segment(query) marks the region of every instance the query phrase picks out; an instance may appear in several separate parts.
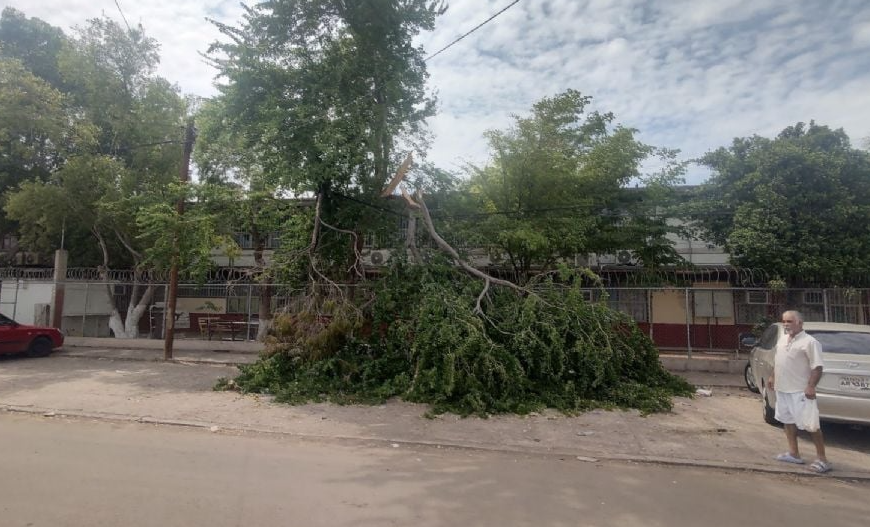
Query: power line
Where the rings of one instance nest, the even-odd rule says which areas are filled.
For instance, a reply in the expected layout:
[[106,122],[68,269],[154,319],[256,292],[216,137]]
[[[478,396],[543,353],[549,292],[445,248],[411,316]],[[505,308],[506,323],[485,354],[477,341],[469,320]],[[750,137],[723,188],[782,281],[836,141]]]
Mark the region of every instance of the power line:
[[336,192],[332,192],[332,194],[339,198],[347,200],[379,211],[384,212],[401,217],[405,217],[405,215],[390,209],[376,205],[366,201],[361,200]]
[[118,1],[119,0],[114,0],[115,3],[124,22],[128,30],[128,32],[132,32],[126,18],[124,14]]
[[435,53],[424,59],[424,63],[445,51],[477,30],[491,21],[521,1],[519,0],[514,0],[513,2],[478,25],[466,33],[462,35],[446,46]]

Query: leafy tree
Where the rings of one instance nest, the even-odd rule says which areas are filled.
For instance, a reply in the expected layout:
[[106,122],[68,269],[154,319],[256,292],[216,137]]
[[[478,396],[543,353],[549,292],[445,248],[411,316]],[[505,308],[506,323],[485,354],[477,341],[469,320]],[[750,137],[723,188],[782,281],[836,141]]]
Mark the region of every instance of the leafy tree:
[[[489,131],[487,135],[493,155],[491,163],[484,167],[471,167],[471,175],[464,189],[466,210],[471,212],[472,221],[461,227],[469,245],[486,246],[495,257],[504,256],[520,280],[527,280],[532,273],[552,269],[558,260],[590,252],[606,253],[618,250],[633,250],[648,267],[674,260],[674,251],[664,237],[668,230],[663,219],[654,216],[654,206],[681,173],[683,166],[675,161],[675,152],[655,148],[641,143],[635,138],[636,130],[613,124],[614,116],[609,113],[585,113],[591,98],[572,89],[535,103],[529,117],[516,117],[513,127],[505,131]],[[661,173],[645,178],[640,173],[640,164],[654,154],[663,157],[665,167]],[[631,181],[641,179],[650,187],[642,191],[625,188]]]
[[426,265],[395,265],[378,285],[369,318],[360,321],[359,312],[337,304],[327,319],[304,312],[278,316],[269,352],[259,362],[242,368],[238,378],[218,385],[247,392],[274,394],[278,401],[296,403],[327,400],[339,403],[372,403],[395,397],[431,404],[434,413],[450,411],[463,415],[511,412],[526,413],[550,406],[570,414],[600,407],[638,408],[644,413],[668,411],[673,396],[692,394],[692,386],[663,369],[653,344],[630,318],[601,304],[585,302],[578,283],[565,268],[560,281],[575,283],[567,287],[546,279],[535,285],[539,294],[520,298],[505,288],[494,294],[483,318],[472,309],[480,284],[439,258]]
[[13,188],[22,181],[31,179],[45,180],[51,172],[61,166],[68,155],[93,147],[95,129],[74,113],[66,96],[26,69],[19,60],[0,58],[0,192]]
[[0,18],[0,56],[20,60],[26,69],[56,89],[63,91],[64,84],[59,67],[59,58],[63,49],[68,44],[68,39],[61,29],[53,26],[37,18],[27,18],[24,13],[10,7],[5,7]]
[[227,126],[234,128],[243,148],[251,151],[264,178],[295,195],[317,195],[320,204],[314,225],[314,245],[323,261],[336,272],[347,267],[346,262],[351,252],[345,235],[325,226],[348,229],[361,233],[384,221],[381,215],[365,214],[368,209],[339,195],[375,198],[404,156],[398,149],[422,151],[425,146],[424,120],[434,113],[434,100],[425,94],[426,73],[422,49],[414,46],[411,39],[421,31],[432,29],[435,19],[445,9],[441,3],[429,0],[374,0],[350,3],[344,0],[293,0],[285,2],[267,1],[248,8],[239,28],[216,24],[229,41],[212,45],[210,53],[225,82],[221,87]]
[[690,212],[709,239],[726,246],[735,265],[764,269],[772,276],[795,282],[800,281],[847,285],[848,278],[857,271],[870,269],[870,156],[867,152],[852,148],[845,132],[810,122],[787,127],[774,140],[757,136],[735,139],[731,146],[708,153],[700,162],[713,170],[713,175],[692,202]]
[[201,146],[194,153],[201,180],[210,188],[209,199],[201,201],[197,206],[220,216],[225,227],[224,235],[230,236],[238,232],[247,233],[250,237],[255,266],[250,270],[254,278],[259,282],[258,297],[258,339],[262,340],[270,328],[273,317],[272,308],[272,286],[275,270],[267,260],[266,249],[270,237],[280,230],[293,212],[293,208],[288,200],[280,196],[276,177],[264,172],[258,160],[258,152],[244,147],[243,141],[235,129],[227,126],[228,117],[224,98],[218,97],[204,102],[198,113],[197,118]]
[[[91,237],[100,268],[105,275],[110,267],[121,268],[130,266],[135,270],[132,297],[124,319],[115,305],[109,323],[116,337],[136,336],[139,319],[152,298],[154,285],[139,286],[142,271],[169,267],[166,252],[167,240],[188,234],[209,232],[207,217],[175,218],[174,203],[191,191],[173,186],[180,169],[182,121],[187,107],[177,88],[152,73],[157,61],[157,44],[145,35],[140,26],[128,32],[109,19],[93,19],[61,50],[59,66],[67,92],[61,99],[67,103],[71,115],[79,116],[93,133],[89,147],[67,152],[69,157],[52,168],[51,175],[40,180],[26,181],[16,190],[7,193],[6,214],[20,223],[22,243],[49,252],[56,244],[61,232],[67,232],[80,239],[86,233]],[[203,260],[191,245],[188,273],[200,270]],[[214,238],[201,235],[201,243],[210,243]]]

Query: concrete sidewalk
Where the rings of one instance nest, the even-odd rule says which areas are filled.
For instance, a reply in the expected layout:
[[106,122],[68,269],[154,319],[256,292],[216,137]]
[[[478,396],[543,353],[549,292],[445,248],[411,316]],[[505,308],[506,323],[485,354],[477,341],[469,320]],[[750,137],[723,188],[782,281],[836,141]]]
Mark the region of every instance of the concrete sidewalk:
[[[85,348],[72,348],[46,359],[0,358],[0,410],[52,417],[64,416],[191,427],[217,432],[278,434],[326,442],[359,442],[395,448],[455,448],[500,451],[562,457],[566,459],[628,461],[806,475],[811,475],[806,468],[775,462],[772,457],[784,448],[783,432],[762,422],[759,397],[740,388],[736,375],[684,373],[688,379],[714,387],[710,397],[676,398],[673,412],[642,417],[638,412],[594,410],[571,418],[550,410],[525,416],[493,416],[488,419],[444,415],[426,419],[427,406],[396,401],[374,406],[339,406],[325,403],[294,406],[274,403],[272,396],[212,391],[218,378],[233,378],[239,371],[227,362],[169,363],[159,360],[141,360],[149,353],[156,357],[160,350],[110,350],[115,354],[135,353],[140,359],[118,360],[110,354],[94,355]],[[829,456],[835,467],[834,477],[870,481],[870,436],[841,425],[825,425]],[[801,448],[809,458],[813,447],[802,437]],[[224,357],[222,353],[202,352]]]
[[[665,368],[676,373],[683,373],[699,382],[689,381],[701,386],[743,386],[742,375],[746,362],[746,358],[736,358],[732,355],[694,353],[690,359],[684,354],[662,353],[659,358]],[[101,358],[116,358],[126,360],[162,360],[163,340],[142,338],[127,339],[78,337],[66,337],[63,350],[65,355]],[[264,347],[263,343],[248,341],[208,340],[192,339],[176,339],[173,346],[173,356],[175,360],[197,362],[222,363],[238,365],[254,362]],[[740,382],[733,381],[739,376]]]
[[[178,352],[226,352],[256,354],[265,349],[261,342],[249,341],[184,339],[175,339],[173,343],[173,351]],[[64,349],[75,348],[119,349],[134,350],[163,350],[164,344],[163,339],[150,339],[144,338],[126,339],[82,337],[66,337],[64,343]]]

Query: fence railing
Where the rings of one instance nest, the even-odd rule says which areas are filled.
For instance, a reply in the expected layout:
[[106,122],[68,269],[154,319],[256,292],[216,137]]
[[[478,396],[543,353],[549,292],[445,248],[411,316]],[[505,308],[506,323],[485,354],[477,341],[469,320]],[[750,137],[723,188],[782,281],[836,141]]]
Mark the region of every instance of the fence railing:
[[689,356],[694,351],[738,353],[740,336],[745,333],[757,332],[769,323],[779,320],[785,310],[799,310],[807,321],[816,321],[864,324],[870,323],[870,289],[835,288],[831,289],[703,288],[620,288],[589,292],[592,298],[606,301],[610,306],[631,316],[649,335],[661,350],[685,351]]
[[[769,323],[778,320],[783,310],[794,309],[801,311],[806,321],[820,321],[870,324],[870,289],[835,288],[823,289],[781,289],[714,287],[684,288],[642,287],[619,287],[591,288],[583,291],[589,302],[601,302],[630,316],[654,342],[660,350],[690,354],[697,352],[738,353],[740,335],[760,330]],[[270,311],[295,310],[309,292],[287,284],[264,284],[239,281],[225,281],[219,283],[179,284],[175,325],[178,338],[215,339],[254,339],[257,333],[261,299],[268,286]],[[129,303],[139,300],[133,297],[135,284],[129,281],[106,282],[68,279],[65,283],[62,329],[70,336],[110,337],[109,319],[113,306],[125,317]],[[35,278],[29,277],[3,277],[0,292],[0,311],[24,323],[34,323],[36,314],[52,301],[52,282],[50,277],[42,276]],[[165,302],[168,290],[167,283],[152,283],[153,295],[138,324],[140,336],[162,339],[165,323]],[[370,284],[342,286],[344,296],[357,297],[371,295]],[[137,292],[140,296],[146,285],[139,284]]]

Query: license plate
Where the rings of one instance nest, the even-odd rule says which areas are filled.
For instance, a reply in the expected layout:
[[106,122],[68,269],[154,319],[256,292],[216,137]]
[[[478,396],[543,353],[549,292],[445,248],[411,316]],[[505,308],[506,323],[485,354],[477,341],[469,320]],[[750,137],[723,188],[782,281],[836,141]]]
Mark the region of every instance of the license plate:
[[870,377],[854,376],[844,376],[840,378],[840,388],[846,390],[852,390],[863,391],[870,390]]

